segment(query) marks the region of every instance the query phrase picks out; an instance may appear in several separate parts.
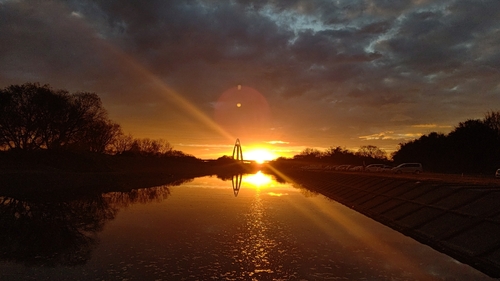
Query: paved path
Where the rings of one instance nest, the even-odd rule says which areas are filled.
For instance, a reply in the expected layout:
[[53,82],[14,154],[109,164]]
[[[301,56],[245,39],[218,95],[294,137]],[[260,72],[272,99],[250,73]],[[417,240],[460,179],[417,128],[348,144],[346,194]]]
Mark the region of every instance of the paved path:
[[478,269],[495,278],[500,278],[500,187],[494,184],[469,181],[448,181],[423,175],[408,178],[360,173],[343,173],[312,171],[295,171],[289,175],[298,183],[331,198],[426,244]]

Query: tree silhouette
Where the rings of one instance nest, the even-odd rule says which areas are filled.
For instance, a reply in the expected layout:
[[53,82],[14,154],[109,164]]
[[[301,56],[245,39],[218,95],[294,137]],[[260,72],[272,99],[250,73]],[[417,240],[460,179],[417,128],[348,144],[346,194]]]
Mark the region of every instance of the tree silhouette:
[[306,148],[299,154],[294,156],[294,159],[308,161],[315,161],[321,158],[323,154],[323,153],[317,149],[310,148]]
[[493,130],[500,136],[500,112],[496,112],[490,111],[491,112],[487,112],[484,119],[484,123],[490,128]]
[[460,123],[448,136],[451,148],[456,152],[452,153],[450,159],[453,163],[457,172],[468,172],[479,173],[484,170],[494,170],[495,163],[498,161],[495,156],[498,144],[497,133],[484,122],[480,120],[469,120]]
[[423,164],[426,170],[438,172],[469,173],[485,173],[490,174],[496,169],[500,167],[500,112],[488,112],[483,120],[475,119],[470,119],[460,123],[447,135],[434,132],[422,136],[418,139],[400,144],[400,149],[393,154],[393,159],[395,163],[412,162],[419,162]]
[[417,139],[400,145],[399,150],[394,153],[392,157],[394,162],[398,164],[406,162],[419,162],[424,164],[426,170],[441,171],[446,171],[447,166],[449,169],[450,147],[445,135],[433,132],[428,135],[425,135]]
[[366,145],[368,146],[363,146],[357,151],[356,155],[363,157],[364,157],[383,160],[387,159],[387,153],[376,146],[372,145]]
[[0,91],[0,148],[17,149],[28,151],[43,149],[56,150],[64,148],[76,148],[96,152],[104,152],[120,132],[120,126],[108,119],[107,113],[103,107],[100,98],[94,93],[82,92],[71,94],[64,90],[54,90],[48,85],[42,86],[38,83],[26,83],[22,85],[12,85]]
[[352,152],[346,149],[339,146],[335,147],[329,147],[324,154],[324,158],[326,162],[334,164],[352,164],[360,162],[358,157]]

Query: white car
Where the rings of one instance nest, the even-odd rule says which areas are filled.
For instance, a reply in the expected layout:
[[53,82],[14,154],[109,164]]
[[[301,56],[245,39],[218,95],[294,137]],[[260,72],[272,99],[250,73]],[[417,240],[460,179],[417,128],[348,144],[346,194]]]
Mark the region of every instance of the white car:
[[421,163],[404,163],[392,168],[391,172],[392,171],[394,173],[413,173],[417,174],[423,172],[423,169]]
[[365,167],[365,171],[372,172],[377,172],[381,170],[384,166],[384,164],[370,164]]

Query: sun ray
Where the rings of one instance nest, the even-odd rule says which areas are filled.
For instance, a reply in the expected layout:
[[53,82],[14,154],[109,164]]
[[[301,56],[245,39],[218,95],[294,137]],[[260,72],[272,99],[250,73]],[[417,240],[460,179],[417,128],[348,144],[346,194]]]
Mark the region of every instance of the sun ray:
[[[97,43],[101,45],[98,47],[104,49],[114,56],[113,60],[123,63],[128,70],[138,78],[144,80],[144,84],[148,84],[153,85],[160,92],[162,97],[168,99],[195,119],[215,131],[222,136],[229,140],[233,141],[236,137],[230,134],[194,105],[179,93],[173,89],[163,81],[135,59],[124,51],[114,45],[104,38],[97,37]],[[95,33],[95,31],[90,24],[84,21],[90,34]]]
[[200,110],[180,94],[173,89],[139,63],[128,55],[119,49],[113,48],[114,53],[121,57],[125,61],[134,69],[147,80],[148,80],[160,90],[163,94],[165,98],[169,98],[171,100],[180,108],[205,125],[217,132],[224,137],[229,140],[233,141],[236,138],[230,134],[221,127],[209,117]]

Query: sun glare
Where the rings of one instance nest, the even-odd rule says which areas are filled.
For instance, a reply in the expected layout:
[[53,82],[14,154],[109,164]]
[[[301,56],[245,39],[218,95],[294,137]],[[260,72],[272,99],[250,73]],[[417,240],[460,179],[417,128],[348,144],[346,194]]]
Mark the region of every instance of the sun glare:
[[256,174],[248,175],[243,177],[242,182],[250,184],[256,187],[261,187],[267,185],[273,181],[269,175],[266,175],[261,172],[262,171],[258,171]]
[[251,160],[256,161],[256,162],[261,164],[267,161],[268,161],[272,160],[276,158],[276,155],[272,152],[266,149],[260,148],[258,149],[254,149],[247,152],[244,152],[244,159],[247,160]]

